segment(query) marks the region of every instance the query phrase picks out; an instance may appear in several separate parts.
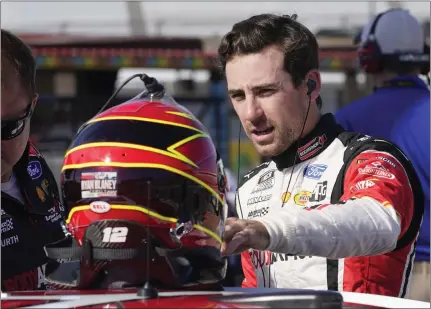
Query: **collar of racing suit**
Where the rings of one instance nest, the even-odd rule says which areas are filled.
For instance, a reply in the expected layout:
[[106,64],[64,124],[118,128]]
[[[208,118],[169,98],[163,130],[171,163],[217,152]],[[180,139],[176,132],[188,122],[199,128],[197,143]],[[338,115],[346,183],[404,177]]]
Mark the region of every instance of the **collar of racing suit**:
[[[318,155],[326,149],[339,134],[345,131],[341,126],[337,124],[334,117],[331,113],[322,115],[318,123],[311,132],[300,140],[299,147],[295,141],[294,145],[279,155],[272,158],[272,160],[276,163],[277,169],[281,170],[292,166],[296,163],[302,162],[312,158]],[[294,159],[297,154],[297,160]]]

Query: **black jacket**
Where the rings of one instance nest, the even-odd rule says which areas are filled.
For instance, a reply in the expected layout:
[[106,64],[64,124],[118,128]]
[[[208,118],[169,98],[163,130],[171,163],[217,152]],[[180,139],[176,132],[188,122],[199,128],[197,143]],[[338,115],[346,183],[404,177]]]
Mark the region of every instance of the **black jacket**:
[[2,291],[45,289],[44,276],[45,265],[47,260],[43,247],[48,243],[57,241],[65,237],[62,226],[64,219],[65,210],[62,204],[55,179],[46,162],[34,146],[29,143],[23,156],[14,168],[14,172],[23,197],[25,201],[25,205],[2,191],[1,210],[1,271]]

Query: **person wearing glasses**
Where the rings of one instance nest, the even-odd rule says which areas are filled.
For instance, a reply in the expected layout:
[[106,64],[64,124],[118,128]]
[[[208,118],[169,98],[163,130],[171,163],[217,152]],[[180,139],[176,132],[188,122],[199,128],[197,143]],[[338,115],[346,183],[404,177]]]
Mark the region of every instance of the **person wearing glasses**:
[[44,245],[63,239],[65,235],[63,231],[63,214],[65,210],[61,202],[55,178],[39,151],[29,142],[30,120],[38,98],[35,89],[35,78],[36,64],[31,51],[18,37],[7,31],[1,29],[1,183],[1,273],[2,291],[34,290],[46,288],[44,276],[44,271],[47,260],[44,250]]

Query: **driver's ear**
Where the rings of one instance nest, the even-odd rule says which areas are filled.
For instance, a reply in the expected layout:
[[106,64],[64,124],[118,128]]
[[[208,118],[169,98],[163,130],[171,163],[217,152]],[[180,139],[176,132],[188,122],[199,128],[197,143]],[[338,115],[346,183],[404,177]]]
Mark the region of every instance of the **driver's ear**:
[[31,109],[33,114],[35,108],[38,101],[39,96],[36,92],[34,95],[33,93],[32,100],[32,107]]
[[34,93],[32,97],[32,101],[33,107],[34,107],[38,100],[39,96],[36,92],[35,95]]
[[314,69],[309,72],[308,73],[305,80],[306,80],[306,85],[307,95],[311,97],[309,98],[314,101],[315,100],[316,100],[320,93],[321,87],[321,78],[320,73],[318,70]]

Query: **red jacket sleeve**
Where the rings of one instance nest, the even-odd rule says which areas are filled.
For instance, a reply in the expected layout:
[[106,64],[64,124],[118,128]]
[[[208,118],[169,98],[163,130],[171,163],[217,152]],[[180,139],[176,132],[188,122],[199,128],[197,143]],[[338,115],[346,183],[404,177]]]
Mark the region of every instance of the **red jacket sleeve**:
[[249,251],[245,251],[241,253],[241,260],[243,273],[245,278],[244,279],[242,283],[242,287],[245,288],[252,288],[257,287],[256,275],[250,257]]
[[355,157],[346,172],[344,184],[344,193],[340,200],[344,201],[355,198],[368,197],[375,199],[384,206],[394,209],[397,217],[401,225],[401,232],[399,238],[404,234],[410,225],[413,217],[414,201],[412,189],[406,171],[400,162],[393,156],[386,152],[381,152],[373,150],[369,150],[362,153]]

